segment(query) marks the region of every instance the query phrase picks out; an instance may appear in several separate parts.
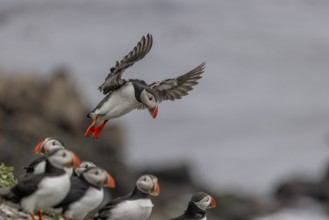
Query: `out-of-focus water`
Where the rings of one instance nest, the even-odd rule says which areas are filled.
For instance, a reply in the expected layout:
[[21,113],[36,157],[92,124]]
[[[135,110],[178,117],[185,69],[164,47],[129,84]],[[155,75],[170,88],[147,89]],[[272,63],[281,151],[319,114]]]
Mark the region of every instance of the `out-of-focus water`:
[[272,0],[268,1],[255,0],[249,1],[212,0],[208,1],[182,0],[102,1],[98,0],[48,1],[34,0],[30,1],[4,0],[0,4],[0,67],[6,71],[33,70],[46,74],[59,65],[66,65],[72,69],[75,78],[82,87],[86,102],[95,105],[102,97],[96,88],[104,79],[109,68],[129,51],[145,33],[153,33],[154,45],[149,55],[123,74],[127,78],[142,78],[149,82],[173,77],[186,72],[206,60],[207,64],[204,77],[191,93],[179,101],[160,104],[158,119],[153,120],[146,111],[135,111],[111,123],[123,122],[129,133],[127,163],[137,167],[162,167],[185,161],[192,165],[197,182],[204,182],[214,189],[240,190],[247,193],[268,194],[281,179],[305,174],[309,177],[319,178],[329,161],[328,139],[329,125],[329,73],[329,31],[328,27],[329,13],[329,1]]

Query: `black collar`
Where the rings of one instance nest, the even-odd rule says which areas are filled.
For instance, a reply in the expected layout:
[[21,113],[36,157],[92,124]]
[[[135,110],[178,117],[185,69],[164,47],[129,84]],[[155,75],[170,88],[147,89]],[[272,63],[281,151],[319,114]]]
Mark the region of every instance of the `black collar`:
[[206,211],[201,209],[192,202],[190,201],[188,205],[188,207],[184,214],[188,217],[194,219],[201,219],[205,217],[206,215]]

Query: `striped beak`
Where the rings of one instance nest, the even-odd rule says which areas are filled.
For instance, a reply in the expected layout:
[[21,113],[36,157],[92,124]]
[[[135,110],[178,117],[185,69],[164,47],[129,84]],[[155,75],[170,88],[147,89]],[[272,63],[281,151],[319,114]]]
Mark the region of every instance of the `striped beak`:
[[152,192],[150,194],[153,196],[158,196],[160,193],[160,187],[157,181],[156,180],[155,185]]
[[45,141],[44,139],[43,141],[39,142],[37,146],[35,147],[34,151],[36,154],[43,155],[43,152],[42,154],[41,149]]
[[106,177],[103,181],[102,186],[108,188],[115,188],[115,181],[114,179],[110,174],[106,172]]
[[211,202],[208,208],[215,208],[216,206],[216,201],[212,196],[211,198]]
[[68,161],[67,160],[66,167],[73,167],[73,169],[75,169],[79,167],[80,165],[80,160],[78,156],[72,152],[71,151],[72,159]]
[[152,108],[153,107],[148,107],[148,109],[151,115],[154,119],[157,117],[158,111],[158,103],[156,103],[156,106]]

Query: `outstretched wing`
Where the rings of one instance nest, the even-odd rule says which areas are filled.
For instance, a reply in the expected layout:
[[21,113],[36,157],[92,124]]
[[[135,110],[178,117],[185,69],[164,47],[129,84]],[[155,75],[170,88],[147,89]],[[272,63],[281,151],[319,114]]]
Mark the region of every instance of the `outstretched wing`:
[[172,100],[181,99],[181,97],[187,95],[189,91],[191,91],[192,90],[194,85],[198,84],[198,80],[202,77],[201,75],[204,71],[205,66],[205,62],[204,62],[192,70],[185,74],[172,79],[167,79],[162,81],[158,81],[151,84],[148,86],[152,89],[157,93],[158,102],[160,102],[164,100]]
[[105,81],[98,89],[105,94],[122,85],[125,81],[125,80],[121,78],[122,74],[125,70],[131,66],[136,62],[142,59],[150,50],[152,46],[153,42],[152,35],[147,33],[146,38],[144,35],[141,39],[134,48],[134,49],[127,54],[121,61],[117,61],[115,66],[111,68],[111,71],[106,78]]

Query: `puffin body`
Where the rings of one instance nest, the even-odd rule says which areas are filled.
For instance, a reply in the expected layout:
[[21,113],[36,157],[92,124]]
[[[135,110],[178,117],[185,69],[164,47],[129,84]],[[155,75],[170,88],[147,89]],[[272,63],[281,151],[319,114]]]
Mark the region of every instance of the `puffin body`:
[[61,214],[66,218],[81,220],[91,211],[97,208],[102,202],[104,198],[104,191],[103,187],[115,188],[115,184],[114,179],[107,172],[100,168],[96,167],[89,167],[78,176],[71,177],[71,187],[65,199],[53,208],[62,208]]
[[182,215],[175,218],[170,219],[173,220],[206,220],[206,209],[213,208],[216,206],[216,202],[214,198],[207,194],[202,192],[199,192],[194,194],[188,204],[187,210]]
[[[152,34],[146,34],[137,44],[121,61],[117,61],[115,66],[111,68],[111,72],[109,73],[104,82],[99,88],[100,91],[107,95],[97,106],[94,110],[86,116],[94,119],[84,135],[88,137],[91,133],[94,138],[98,138],[102,130],[109,119],[120,117],[135,109],[143,109],[147,108],[153,118],[156,118],[158,111],[158,105],[161,101],[181,99],[181,97],[188,95],[188,92],[192,90],[194,85],[198,84],[198,81],[204,71],[205,63],[203,63],[185,74],[174,78],[158,81],[148,84],[144,80],[132,79],[126,80],[122,78],[122,75],[125,70],[144,57],[151,49],[153,42]],[[103,121],[101,125],[95,127],[97,120]]]
[[160,188],[157,182],[157,177],[150,175],[145,175],[140,177],[136,184],[134,191],[130,194],[126,196],[115,199],[108,203],[102,208],[98,212],[93,218],[97,220],[146,220],[150,216],[153,206],[153,204],[150,198],[150,195],[156,196],[160,193]]
[[93,117],[91,118],[97,117],[102,119],[103,120],[113,119],[122,116],[135,109],[139,106],[140,102],[137,101],[135,97],[135,91],[134,86],[132,82],[128,82],[126,83],[116,90],[107,95],[97,106],[93,111],[89,113],[88,117]]
[[0,196],[5,199],[11,201],[15,203],[19,203],[23,210],[31,214],[32,218],[34,219],[33,211],[37,209],[43,209],[55,205],[64,199],[69,191],[70,187],[70,177],[66,173],[63,168],[71,166],[76,166],[80,163],[78,157],[71,152],[64,149],[58,149],[48,154],[46,162],[46,168],[44,173],[36,174],[32,175],[20,180],[15,186],[9,189],[5,189],[0,192]]
[[58,172],[56,175],[52,176],[40,174],[36,174],[42,176],[42,180],[39,183],[35,192],[28,196],[21,199],[20,204],[26,212],[32,213],[34,209],[42,209],[50,207],[64,199],[70,188],[70,180],[68,176],[63,169],[62,172]]
[[153,206],[153,204],[149,198],[144,198],[146,199],[127,200],[120,203],[111,211],[110,218],[108,219],[115,220],[123,220],[123,219],[127,220],[148,219],[151,213]]

